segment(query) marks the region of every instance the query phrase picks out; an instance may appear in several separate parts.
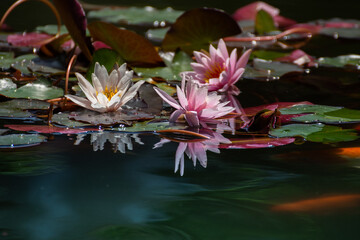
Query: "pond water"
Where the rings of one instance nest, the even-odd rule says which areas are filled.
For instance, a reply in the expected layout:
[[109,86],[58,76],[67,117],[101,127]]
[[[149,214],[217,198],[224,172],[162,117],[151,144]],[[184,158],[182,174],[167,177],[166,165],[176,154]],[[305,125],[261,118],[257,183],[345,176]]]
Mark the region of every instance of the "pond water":
[[[102,137],[79,134],[43,134],[49,137],[47,142],[29,148],[0,149],[0,239],[44,240],[121,239],[242,239],[250,240],[295,239],[360,239],[360,154],[357,149],[360,140],[328,144],[297,141],[293,144],[274,148],[258,149],[222,149],[220,154],[208,152],[208,160],[206,168],[185,158],[184,176],[180,176],[179,171],[174,173],[175,153],[179,143],[172,142],[154,150],[154,145],[161,140],[160,136],[151,134],[128,135],[111,133],[116,135],[106,137],[119,139],[126,144],[113,145],[108,140],[101,151]],[[359,95],[349,94],[359,90],[359,72],[319,68],[309,74],[291,76],[277,83],[245,80],[238,84],[243,93],[238,97],[245,108],[274,102],[301,101],[360,109]],[[320,48],[316,38],[304,48],[306,52],[315,56],[339,55],[360,52],[358,41],[340,41],[329,38]],[[293,17],[300,21],[354,14],[355,8],[346,8],[349,12],[324,9],[324,14],[318,17],[312,12],[303,15],[293,12]],[[347,83],[340,90],[332,81],[324,83],[325,79],[337,79]],[[287,1],[272,1],[268,3],[280,7],[285,14]],[[0,119],[0,129],[7,124],[13,124],[18,120]],[[182,6],[186,9],[197,6],[174,1],[174,7]],[[223,9],[237,9],[229,3]],[[161,8],[167,1],[156,1]],[[332,4],[319,0],[319,4]],[[344,1],[345,6],[351,5],[349,1]],[[299,4],[307,1],[295,1]]]

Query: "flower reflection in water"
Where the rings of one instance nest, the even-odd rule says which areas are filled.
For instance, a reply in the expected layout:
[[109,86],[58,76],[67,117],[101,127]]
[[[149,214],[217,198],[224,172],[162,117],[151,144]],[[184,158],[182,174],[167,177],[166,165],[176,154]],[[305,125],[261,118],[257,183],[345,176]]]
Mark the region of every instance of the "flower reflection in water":
[[[209,139],[201,140],[197,139],[196,141],[192,140],[192,141],[176,141],[180,142],[175,155],[175,168],[174,172],[176,172],[180,169],[180,175],[183,176],[184,172],[184,160],[185,154],[192,160],[195,168],[197,160],[199,161],[200,165],[206,168],[207,164],[207,152],[208,150],[215,153],[220,153],[218,145],[222,143],[231,143],[231,141],[223,136],[221,133],[215,132],[209,129],[201,129],[200,132],[203,135],[207,136]],[[153,148],[157,148],[161,147],[166,143],[171,142],[171,140],[163,138],[160,142],[156,143]]]
[[[133,139],[134,139],[136,143],[143,145],[144,144],[139,137],[138,134],[133,134],[123,133],[104,131],[100,131],[102,132],[91,133],[90,136],[91,136],[90,141],[93,146],[93,151],[103,150],[104,148],[105,143],[108,141],[112,144],[114,152],[119,151],[122,153],[126,153],[126,149],[131,150],[133,150],[133,142],[132,144]],[[83,140],[86,135],[84,134],[78,134],[75,142],[74,145],[79,145]]]

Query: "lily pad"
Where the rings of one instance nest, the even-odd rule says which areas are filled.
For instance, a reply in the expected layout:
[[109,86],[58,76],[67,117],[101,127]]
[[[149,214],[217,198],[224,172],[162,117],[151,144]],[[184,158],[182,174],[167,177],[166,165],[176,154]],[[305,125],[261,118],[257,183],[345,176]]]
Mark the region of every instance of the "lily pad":
[[320,105],[299,104],[299,105],[292,106],[288,108],[282,108],[281,107],[280,112],[285,115],[292,114],[313,113],[319,113],[319,114],[332,111],[338,110],[342,108],[343,107],[336,107],[332,106]]
[[0,91],[5,90],[9,90],[18,88],[17,87],[17,86],[11,79],[7,78],[2,78],[4,79],[0,79]]
[[236,21],[229,15],[221,10],[205,8],[200,8],[187,11],[178,18],[168,31],[162,43],[162,46],[165,51],[174,51],[179,48],[191,55],[194,50],[208,49],[210,43],[224,37],[236,35],[241,33],[241,30]]
[[51,133],[70,134],[74,134],[85,133],[90,131],[99,130],[97,129],[74,129],[58,127],[45,125],[4,125],[4,127],[10,128],[10,129],[18,131],[23,131],[27,132],[31,131],[33,132],[44,133],[48,134]]
[[0,135],[1,135],[8,131],[8,129],[0,129]]
[[335,126],[324,126],[324,127],[321,131],[317,132],[315,132],[307,136],[307,140],[310,141],[315,142],[330,143],[348,141],[353,141],[359,138],[355,130],[351,129],[343,129],[339,127]]
[[333,37],[336,39],[340,38],[349,39],[356,39],[356,40],[360,39],[360,28],[322,28],[319,32],[320,34],[328,36]]
[[230,139],[232,143],[230,144],[222,144],[218,146],[219,148],[232,149],[250,149],[265,148],[276,147],[286,145],[294,142],[296,138],[273,138],[264,137],[260,138],[242,139]]
[[164,61],[167,66],[166,67],[146,68],[134,68],[135,71],[139,76],[144,77],[160,77],[167,80],[181,80],[180,73],[186,71],[191,71],[192,69],[190,65],[192,61],[192,59],[185,52],[179,51],[174,56],[172,61]]
[[146,38],[147,38],[153,41],[162,41],[164,38],[167,32],[170,28],[168,27],[164,28],[154,29],[149,29],[145,34]]
[[300,67],[294,64],[289,63],[285,63],[272,61],[268,61],[260,59],[254,59],[253,61],[253,65],[251,66],[247,66],[245,71],[243,75],[244,78],[250,79],[267,80],[265,81],[277,80],[281,77],[288,73],[294,72],[301,73],[305,71]]
[[293,121],[308,123],[321,122],[323,123],[334,124],[349,123],[360,122],[360,118],[352,118],[338,117],[330,116],[326,114],[308,114],[306,115],[300,116],[292,118]]
[[285,125],[280,127],[280,128],[273,129],[268,133],[272,136],[281,138],[284,137],[293,137],[298,136],[305,137],[305,138],[309,135],[316,132],[320,132],[324,127],[326,125],[322,124],[288,124],[290,125]]
[[106,22],[113,23],[117,23],[124,22],[131,25],[142,24],[150,24],[156,27],[159,26],[165,25],[165,22],[173,23],[184,11],[178,11],[171,8],[161,9],[163,10],[153,8],[153,7],[148,6],[143,8],[136,7],[120,8],[105,8],[95,11],[90,11],[87,16],[90,18],[96,18]]
[[265,60],[272,60],[282,57],[289,55],[287,54],[289,53],[276,51],[265,50],[254,50],[251,54],[253,57],[258,58]]
[[319,58],[317,62],[322,66],[338,67],[340,68],[348,66],[353,66],[357,68],[358,70],[360,67],[360,55],[350,54],[352,55],[345,55],[334,57],[323,57]]
[[[53,35],[57,34],[58,30],[58,26],[57,25],[49,24],[51,25],[37,26],[34,31],[41,32]],[[60,29],[60,35],[67,34],[68,32],[68,31],[65,25],[62,25]]]
[[39,80],[32,82],[34,83],[29,83],[16,89],[10,88],[12,89],[4,89],[0,91],[0,94],[10,98],[21,98],[36,99],[43,100],[56,98],[60,97],[64,95],[63,89],[53,86],[45,79],[39,79]]
[[5,118],[31,118],[36,117],[31,113],[24,110],[28,109],[41,109],[45,110],[49,108],[50,104],[46,102],[44,102],[37,100],[18,99],[14,99],[9,101],[3,102],[0,103],[0,117]]
[[163,62],[152,44],[148,40],[134,32],[125,29],[121,29],[111,24],[103,22],[93,22],[87,26],[88,28],[92,37],[93,37],[95,41],[100,41],[111,47],[114,50],[130,65],[135,66],[159,66],[163,65]]
[[267,11],[263,10],[259,10],[256,15],[255,24],[255,32],[260,35],[263,35],[270,32],[277,30],[273,18]]
[[61,112],[60,113],[54,114],[52,117],[51,122],[54,123],[72,128],[81,127],[91,126],[91,124],[85,123],[80,122],[72,120],[69,118],[70,114],[69,113]]
[[154,118],[154,116],[150,114],[142,112],[135,110],[123,110],[114,112],[100,113],[94,111],[86,110],[82,110],[77,112],[72,112],[69,116],[69,118],[78,121],[89,123],[93,125],[107,125],[121,124],[129,126],[132,125],[131,121],[146,120]]
[[11,134],[7,135],[1,135],[0,138],[0,148],[8,148],[25,147],[34,146],[46,141],[47,137],[37,134]]
[[175,125],[171,124],[167,121],[151,120],[149,121],[141,122],[137,122],[133,124],[133,125],[129,127],[115,128],[111,128],[112,131],[135,132],[133,133],[140,132],[155,132],[160,130],[179,129],[183,129],[187,128],[187,126]]
[[38,56],[34,54],[27,54],[14,58],[14,54],[12,53],[7,54],[3,53],[1,53],[0,56],[0,69],[2,70],[6,70],[11,68],[12,67],[16,69],[18,69],[20,65],[21,66],[25,67],[25,71],[22,73],[29,73],[29,71],[27,68],[27,63],[25,66],[24,62],[35,58]]

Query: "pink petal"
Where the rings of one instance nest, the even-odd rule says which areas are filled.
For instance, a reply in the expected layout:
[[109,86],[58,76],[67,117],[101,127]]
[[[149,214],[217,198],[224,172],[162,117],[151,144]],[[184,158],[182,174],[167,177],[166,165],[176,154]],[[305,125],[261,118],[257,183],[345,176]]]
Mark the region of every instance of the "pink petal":
[[263,10],[267,12],[272,16],[276,16],[279,15],[280,10],[266,3],[259,1],[255,2],[254,2],[236,10],[237,11],[233,14],[233,18],[237,21],[250,19],[255,20],[257,12],[260,10]]
[[170,96],[165,92],[162,90],[158,88],[154,87],[154,89],[161,98],[171,106],[175,108],[176,109],[181,109],[182,107],[178,104],[176,100]]
[[251,53],[251,49],[248,50],[244,53],[242,55],[236,64],[236,69],[239,68],[245,68]]
[[198,117],[197,112],[193,111],[187,111],[185,114],[185,118],[189,125],[189,126],[194,127],[198,127],[200,126],[199,122],[199,118]]
[[177,172],[180,164],[180,175],[182,176],[184,172],[184,153],[187,147],[187,143],[180,142],[176,152],[175,159],[175,168],[174,172]]
[[181,114],[185,113],[185,111],[181,109],[177,110],[176,110],[170,115],[169,122],[176,122],[177,120],[181,115]]
[[177,94],[179,101],[180,105],[185,109],[187,109],[188,105],[188,101],[185,95],[185,94],[182,89],[179,88],[179,86],[177,86]]

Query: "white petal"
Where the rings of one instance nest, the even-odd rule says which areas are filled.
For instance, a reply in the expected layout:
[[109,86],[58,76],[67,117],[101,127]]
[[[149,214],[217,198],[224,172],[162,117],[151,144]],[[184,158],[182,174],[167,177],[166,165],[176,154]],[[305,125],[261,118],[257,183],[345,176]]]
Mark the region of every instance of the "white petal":
[[121,97],[121,100],[119,104],[124,105],[130,100],[136,96],[138,90],[144,82],[145,81],[141,80],[139,81],[128,89],[126,93]]
[[85,108],[93,110],[93,108],[91,106],[91,102],[87,99],[73,95],[65,95],[65,97],[69,98],[71,101],[80,106]]
[[95,89],[93,87],[88,80],[85,79],[81,74],[77,73],[75,73],[76,77],[77,77],[79,82],[79,86],[83,92],[86,96],[92,103],[97,102]]

